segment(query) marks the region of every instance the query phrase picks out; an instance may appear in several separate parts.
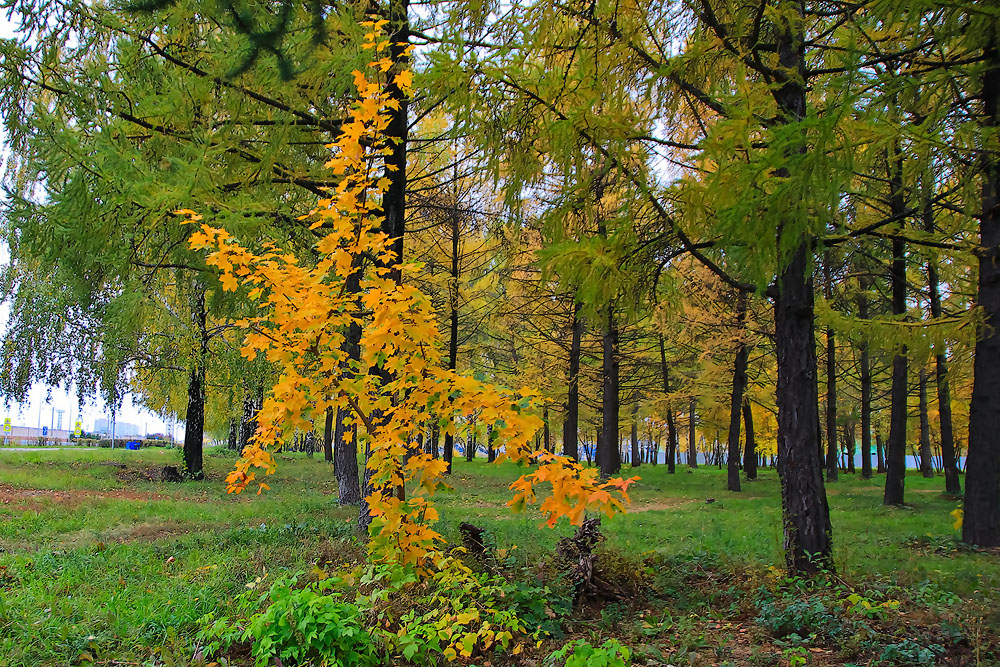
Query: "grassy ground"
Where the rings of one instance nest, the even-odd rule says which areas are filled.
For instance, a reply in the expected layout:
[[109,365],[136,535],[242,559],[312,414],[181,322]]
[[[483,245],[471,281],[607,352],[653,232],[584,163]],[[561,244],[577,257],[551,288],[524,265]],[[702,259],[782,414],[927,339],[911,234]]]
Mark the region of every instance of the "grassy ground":
[[[141,451],[75,450],[0,453],[0,665],[69,665],[92,659],[97,664],[184,664],[200,616],[221,609],[255,577],[308,569],[313,561],[350,561],[360,552],[353,534],[355,510],[337,507],[332,469],[319,458],[283,455],[270,491],[261,496],[227,496],[223,480],[233,461],[227,456],[206,456],[206,482],[175,484],[147,481],[146,473],[179,461],[176,450],[146,449]],[[1000,581],[1000,557],[958,549],[950,513],[959,503],[943,495],[943,479],[926,480],[914,475],[907,478],[908,507],[890,510],[881,506],[881,477],[865,483],[848,475],[829,487],[838,574],[847,581],[923,587],[954,593],[973,604],[990,605]],[[726,492],[723,472],[708,468],[668,475],[665,466],[642,467],[630,514],[605,521],[606,547],[636,558],[656,555],[660,563],[693,559],[725,571],[781,565],[779,490],[775,473],[767,469],[740,494]],[[552,550],[558,537],[572,533],[568,526],[545,530],[536,512],[514,515],[506,508],[507,486],[519,473],[515,466],[456,461],[454,491],[439,499],[445,536],[455,541],[458,524],[465,520],[492,531],[500,547],[518,546],[514,553],[527,566]]]

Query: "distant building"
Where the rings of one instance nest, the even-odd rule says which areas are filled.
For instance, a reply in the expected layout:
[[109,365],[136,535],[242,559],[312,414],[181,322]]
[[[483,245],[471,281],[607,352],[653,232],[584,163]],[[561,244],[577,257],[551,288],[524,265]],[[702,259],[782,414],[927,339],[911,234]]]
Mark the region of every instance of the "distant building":
[[[116,438],[132,436],[143,435],[142,430],[139,426],[127,422],[115,421],[114,426],[114,434]],[[112,424],[111,420],[106,418],[96,418],[94,425],[94,431],[99,434],[110,436]]]

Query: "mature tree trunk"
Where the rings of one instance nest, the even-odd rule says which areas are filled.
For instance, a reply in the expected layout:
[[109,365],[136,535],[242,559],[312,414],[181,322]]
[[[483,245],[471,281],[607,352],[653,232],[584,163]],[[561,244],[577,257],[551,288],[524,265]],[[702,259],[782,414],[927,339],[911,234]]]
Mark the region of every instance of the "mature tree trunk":
[[[956,460],[946,350],[942,348],[935,353],[935,374],[939,411],[942,463],[944,469],[946,492],[957,495],[961,494],[961,484]],[[937,262],[936,257],[932,255],[927,260],[927,271],[931,317],[935,319],[942,317],[942,312]],[[932,234],[935,232],[935,223],[932,209],[930,183],[925,183],[923,216],[924,230]]]
[[883,441],[881,433],[876,433],[876,437],[877,473],[880,474],[885,474],[886,472]]
[[208,348],[207,317],[204,288],[196,282],[195,287],[196,292],[192,304],[192,324],[198,335],[199,345],[196,358],[192,360],[188,388],[188,400],[185,419],[185,436],[183,449],[185,472],[190,479],[200,480],[204,478],[203,465],[203,449],[206,395],[205,390],[205,367],[207,360]]
[[697,458],[696,435],[696,398],[692,395],[689,401],[689,408],[688,459],[688,466],[691,468],[698,468]]
[[749,350],[744,339],[744,328],[747,306],[745,293],[738,294],[737,313],[737,323],[739,339],[735,356],[730,408],[730,419],[728,435],[727,476],[727,487],[729,491],[741,492],[740,471],[741,449],[740,445],[741,413],[747,379],[747,370]]
[[583,328],[583,322],[580,317],[581,304],[577,302],[574,306],[571,324],[571,340],[569,358],[569,371],[566,416],[563,427],[563,454],[575,461],[579,460],[578,428],[579,424],[579,382],[581,347]]
[[554,452],[554,447],[551,441],[551,437],[549,421],[549,416],[548,405],[546,404],[543,409],[543,438],[544,450],[547,452]]
[[[884,496],[884,505],[902,505],[904,501],[907,412],[907,368],[908,364],[905,346],[893,356],[892,370],[890,429],[886,457],[886,482]],[[893,313],[898,316],[906,313],[905,296],[905,254],[903,241],[893,238],[892,285],[892,299]]]
[[974,364],[974,381],[970,411],[968,454],[966,464],[966,489],[964,505],[963,541],[983,547],[1000,547],[1000,160],[997,135],[1000,125],[1000,35],[994,17],[985,38],[981,96],[984,114],[984,141],[988,150],[982,150],[982,212],[980,220],[979,270],[977,304],[983,311],[984,325],[976,344]]
[[931,478],[935,477],[932,462],[927,395],[927,372],[925,367],[921,367],[919,373],[919,409],[920,431],[920,472],[924,478]]
[[358,505],[362,499],[357,452],[357,424],[345,424],[346,411],[337,409],[333,437],[336,444],[334,448],[334,473],[338,486],[338,500],[341,505]]
[[602,404],[602,425],[600,438],[597,444],[596,459],[602,478],[607,478],[619,471],[621,464],[618,446],[619,440],[619,411],[620,403],[619,390],[619,349],[618,330],[614,318],[613,306],[609,303],[605,309],[602,337],[602,375],[603,381]]
[[[452,372],[457,369],[458,339],[458,285],[460,261],[459,253],[460,239],[460,217],[456,208],[451,214],[451,279],[449,287],[450,328],[448,367]],[[446,464],[445,474],[451,474],[454,451],[454,433],[446,432],[444,440],[443,459]]]
[[[785,559],[790,572],[815,572],[821,569],[833,570],[832,547],[832,531],[820,460],[817,456],[819,425],[814,324],[814,295],[809,263],[812,241],[799,230],[795,221],[790,221],[796,237],[784,238],[782,223],[778,228],[778,247],[795,248],[787,257],[777,279],[775,303],[775,339],[777,356],[778,462],[783,514]],[[779,116],[784,122],[799,123],[806,117],[806,68],[803,49],[802,4],[782,3],[779,11],[795,12],[795,17],[785,17],[776,26],[775,40],[779,64],[777,84],[773,92]],[[795,152],[802,153],[808,150],[803,130],[801,141]],[[782,167],[775,171],[778,177],[789,177],[788,168]]]
[[487,425],[487,455],[488,463],[493,463],[496,459],[496,453],[493,426],[491,423]]
[[754,429],[751,404],[748,400],[744,400],[742,408],[745,430],[744,465],[744,473],[747,480],[753,480],[757,478],[757,456],[755,442]]
[[[397,107],[389,112],[390,116],[384,134],[392,139],[383,158],[389,183],[382,199],[383,218],[380,230],[391,240],[392,257],[387,263],[375,262],[377,268],[389,268],[388,278],[401,284],[404,244],[407,174],[408,111],[409,99],[394,82],[394,77],[390,75],[385,94],[397,103]],[[410,27],[408,19],[408,0],[389,0],[384,10],[384,17],[389,23],[389,57],[398,69],[409,67],[408,44],[410,40]],[[368,463],[370,452],[366,446],[362,496],[359,510],[358,527],[366,533],[372,518],[366,498],[374,492]],[[382,414],[374,413],[368,417],[376,427],[384,418]],[[389,373],[383,369],[371,369],[383,376],[383,382],[389,381]],[[403,490],[401,486],[396,492],[397,496],[403,496]]]

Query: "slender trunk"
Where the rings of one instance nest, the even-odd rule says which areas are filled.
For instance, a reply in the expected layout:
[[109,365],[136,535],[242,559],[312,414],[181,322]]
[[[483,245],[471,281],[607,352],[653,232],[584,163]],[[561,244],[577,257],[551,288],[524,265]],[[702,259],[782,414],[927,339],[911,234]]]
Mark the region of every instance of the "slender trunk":
[[[835,335],[832,328],[828,327],[826,331],[826,373],[827,377],[826,416],[826,438],[827,442],[826,463],[826,478],[828,482],[838,481],[838,443],[836,424],[837,417],[836,356]],[[832,272],[830,255],[828,251],[824,255],[823,269],[824,275],[824,290],[825,296],[828,301],[832,298]]]
[[744,473],[747,480],[753,480],[757,478],[757,455],[755,445],[754,429],[751,404],[748,400],[744,400],[742,407],[745,431],[744,464]]
[[631,448],[630,452],[631,466],[637,468],[640,464],[640,455],[638,433],[638,403],[633,404],[631,426]]
[[727,487],[729,491],[737,492],[741,491],[740,472],[740,446],[741,412],[744,399],[744,393],[747,381],[747,368],[749,351],[744,339],[744,327],[746,315],[747,301],[746,294],[741,292],[738,296],[737,311],[738,342],[735,356],[730,408],[730,419],[728,435],[727,476]]
[[846,439],[847,461],[847,472],[851,474],[856,474],[855,459],[856,448],[855,431],[855,424],[851,423],[849,426],[845,427]]
[[204,288],[200,284],[195,284],[196,293],[192,303],[192,318],[193,328],[197,332],[199,344],[196,358],[192,360],[188,388],[188,400],[185,420],[184,459],[185,473],[191,479],[199,480],[204,478],[203,467],[203,450],[205,411],[205,367],[208,351],[207,317]]
[[663,337],[661,333],[658,338],[660,354],[663,389],[664,393],[667,398],[667,406],[666,414],[668,437],[667,447],[668,459],[668,474],[675,474],[678,445],[678,435],[672,407],[669,399],[670,391],[669,368],[666,360],[665,345]]
[[571,324],[571,341],[569,359],[569,371],[566,416],[563,427],[563,454],[575,461],[579,460],[578,426],[579,422],[579,379],[582,335],[583,331],[583,323],[580,317],[581,304],[577,302],[574,306]]
[[597,445],[596,459],[602,478],[607,478],[619,471],[621,466],[618,447],[619,429],[619,409],[620,405],[619,390],[619,350],[618,331],[614,318],[613,306],[609,303],[606,308],[602,336],[602,375],[603,381],[602,404],[602,422],[601,435]]
[[[457,369],[458,341],[458,285],[460,262],[459,252],[460,240],[460,219],[457,209],[451,213],[451,278],[449,286],[450,329],[448,365],[449,370],[453,371]],[[451,474],[454,451],[454,434],[450,432],[445,432],[443,458],[446,465],[445,474]]]
[[985,38],[981,96],[984,114],[984,142],[987,149],[982,151],[982,213],[980,219],[979,269],[977,303],[983,314],[984,326],[976,343],[974,365],[974,380],[970,412],[968,452],[966,464],[966,489],[964,507],[963,541],[983,547],[1000,547],[1000,418],[1000,158],[998,154],[997,133],[1000,123],[1000,35],[994,18]]
[[[904,500],[907,414],[907,381],[908,365],[905,345],[893,358],[892,371],[890,430],[886,455],[886,481],[884,497],[884,505],[902,505]],[[892,242],[893,251],[892,274],[892,296],[893,314],[898,315],[905,314],[905,264],[903,242],[895,239]]]
[[[884,497],[884,505],[902,505],[904,501],[908,388],[907,383],[908,364],[906,347],[902,346],[893,357],[892,372],[890,429],[886,455],[887,473]],[[906,314],[906,259],[905,244],[901,238],[894,238],[891,243],[892,255],[890,283],[893,315],[900,319]],[[890,213],[902,219],[905,212],[905,202],[903,188],[903,159],[897,142],[887,156],[890,189],[889,204]]]
[[543,409],[543,438],[544,450],[547,452],[554,452],[551,440],[551,436],[549,422],[549,416],[548,405],[546,404]]
[[[475,433],[476,427],[475,418],[470,419],[469,428],[469,432],[465,447],[465,459],[470,462],[475,459],[476,441]],[[545,410],[546,420],[547,420],[547,407]],[[546,422],[546,429],[547,427],[547,421]]]
[[[946,492],[955,495],[961,494],[961,485],[956,459],[946,352],[944,347],[935,353],[935,375],[937,391],[941,441],[941,460],[944,471]],[[936,257],[932,254],[927,261],[927,271],[931,317],[935,319],[942,317],[942,310]],[[936,231],[931,201],[931,184],[926,182],[923,196],[924,204],[923,212],[924,230],[932,234]]]
[[885,474],[886,470],[883,441],[881,433],[876,433],[876,437],[877,473],[880,474]]
[[930,430],[927,399],[927,372],[925,367],[921,367],[919,373],[919,409],[920,431],[920,472],[924,478],[933,478],[934,474],[931,457]]
[[[869,356],[869,348],[867,340],[863,340],[859,345],[860,353],[861,415],[861,437],[862,479],[870,479],[872,475],[871,447],[872,443],[871,422],[871,368]],[[859,316],[863,321],[869,318],[867,293],[868,281],[863,279],[861,285],[861,294],[858,302]]]
[[698,468],[697,458],[696,437],[696,398],[692,395],[689,402],[689,409],[688,458],[688,466],[691,468]]
[[333,463],[333,448],[334,412],[332,408],[328,408],[325,414],[323,446],[324,452],[324,460],[329,463]]

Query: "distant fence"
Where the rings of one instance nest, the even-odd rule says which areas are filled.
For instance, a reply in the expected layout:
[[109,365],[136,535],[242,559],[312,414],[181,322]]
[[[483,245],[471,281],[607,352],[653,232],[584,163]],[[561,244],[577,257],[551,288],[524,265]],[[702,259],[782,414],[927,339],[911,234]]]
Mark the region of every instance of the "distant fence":
[[[0,448],[5,447],[83,447],[112,448],[112,440],[108,438],[81,438],[71,437],[19,436],[4,436]],[[131,442],[139,442],[141,447],[173,447],[177,444],[169,440],[137,438],[116,438],[113,444],[115,448],[125,449],[127,444]]]

